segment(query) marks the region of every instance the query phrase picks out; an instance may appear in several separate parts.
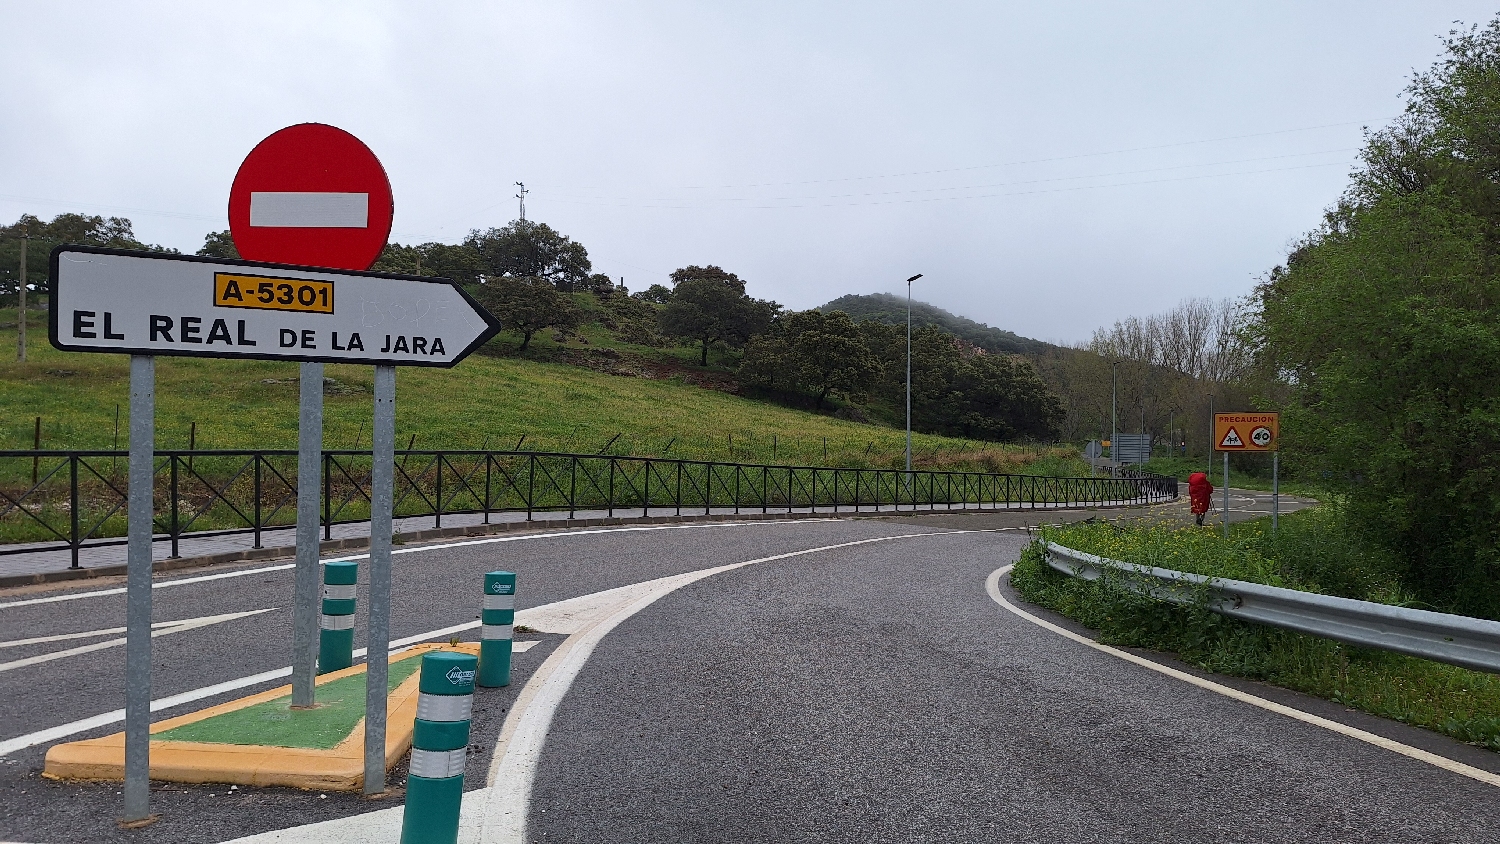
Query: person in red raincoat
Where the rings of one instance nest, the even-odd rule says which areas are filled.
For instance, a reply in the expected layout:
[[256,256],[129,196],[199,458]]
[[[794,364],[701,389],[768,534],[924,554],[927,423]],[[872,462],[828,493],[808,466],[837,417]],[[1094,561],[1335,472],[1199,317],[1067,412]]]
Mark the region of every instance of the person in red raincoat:
[[1197,525],[1203,526],[1205,515],[1209,509],[1214,488],[1208,479],[1206,473],[1196,472],[1190,475],[1188,481],[1191,511],[1195,516]]

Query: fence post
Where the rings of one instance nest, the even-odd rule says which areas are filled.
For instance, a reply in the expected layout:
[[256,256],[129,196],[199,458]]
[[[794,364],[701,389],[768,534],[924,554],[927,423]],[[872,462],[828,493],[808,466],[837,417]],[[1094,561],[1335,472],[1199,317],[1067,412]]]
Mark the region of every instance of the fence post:
[[70,568],[75,569],[80,568],[79,553],[80,539],[79,534],[78,455],[69,455],[70,473],[70,512],[71,520],[70,543],[71,559]]
[[485,483],[483,524],[489,524],[491,496],[491,482],[493,455],[489,452],[485,452],[484,458],[485,462]]
[[607,511],[608,517],[613,518],[614,501],[615,499],[614,495],[616,464],[616,459],[612,456],[609,459],[609,469],[608,492]]
[[254,537],[253,548],[257,549],[262,548],[262,456],[257,453],[253,455],[253,482],[254,486],[253,519],[253,531]]
[[478,662],[477,685],[488,688],[510,686],[516,577],[514,572],[497,571],[485,573],[480,651]]
[[170,530],[171,558],[179,558],[179,510],[178,487],[178,458],[173,454],[169,458],[170,474],[170,484],[169,495],[171,503]]
[[682,461],[676,461],[676,470],[675,491],[674,495],[675,501],[675,515],[680,516],[682,503],[681,492],[682,470],[683,466]]
[[570,477],[569,500],[569,520],[574,519],[576,514],[576,481],[577,459],[576,455],[570,456]]
[[423,655],[419,684],[419,694],[400,844],[455,844],[457,839],[477,661],[474,655],[452,652],[432,652]]
[[358,562],[331,562],[324,564],[321,614],[319,621],[319,646],[317,673],[322,674],[349,667],[352,663],[353,639],[357,592]]
[[532,453],[528,455],[529,459],[528,483],[526,499],[527,499],[527,520],[530,521],[533,517],[534,495],[534,484],[536,465],[536,454]]
[[434,507],[435,528],[441,528],[441,523],[443,506],[442,489],[443,467],[444,458],[442,452],[435,452],[436,473]]
[[644,463],[645,470],[644,474],[643,493],[643,511],[642,518],[649,518],[649,511],[650,501],[649,490],[651,470],[651,461],[647,458]]
[[332,514],[332,496],[331,489],[333,460],[331,453],[323,452],[323,529],[325,541],[331,540]]

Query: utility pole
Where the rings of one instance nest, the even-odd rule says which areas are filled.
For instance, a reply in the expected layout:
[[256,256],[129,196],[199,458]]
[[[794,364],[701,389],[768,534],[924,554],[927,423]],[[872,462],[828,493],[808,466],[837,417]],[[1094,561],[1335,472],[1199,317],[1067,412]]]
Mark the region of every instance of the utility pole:
[[525,187],[523,182],[517,182],[516,185],[520,188],[519,193],[515,196],[520,200],[519,211],[519,221],[526,221],[525,202],[525,197],[528,192]]
[[923,277],[920,273],[907,279],[908,291],[906,337],[907,352],[906,357],[906,445],[905,462],[908,486],[911,481],[910,474],[912,466],[911,407],[911,299],[912,293],[911,288],[912,282]]
[[26,298],[27,288],[27,252],[29,241],[29,232],[27,224],[23,224],[23,232],[21,238],[21,245],[18,286],[19,307],[18,312],[18,362],[26,362],[26,315],[27,302]]

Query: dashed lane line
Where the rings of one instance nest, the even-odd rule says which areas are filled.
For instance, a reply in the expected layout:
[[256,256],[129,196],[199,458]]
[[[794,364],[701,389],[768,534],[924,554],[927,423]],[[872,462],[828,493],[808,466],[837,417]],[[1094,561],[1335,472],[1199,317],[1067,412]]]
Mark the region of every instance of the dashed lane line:
[[999,590],[999,579],[1011,571],[1013,564],[998,568],[987,577],[985,585],[989,596],[1003,608],[1025,620],[1082,645],[1195,686],[1273,713],[1336,733],[1492,786],[1500,787],[1500,775],[1363,730],[1306,712],[1154,662],[1132,653],[1103,644],[1024,611],[1007,600]]

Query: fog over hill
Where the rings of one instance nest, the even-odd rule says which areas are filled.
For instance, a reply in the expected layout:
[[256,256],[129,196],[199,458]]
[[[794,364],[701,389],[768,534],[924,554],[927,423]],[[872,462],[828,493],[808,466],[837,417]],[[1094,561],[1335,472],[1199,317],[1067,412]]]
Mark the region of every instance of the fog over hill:
[[[914,300],[911,304],[911,318],[913,327],[935,325],[991,353],[1039,355],[1057,347],[1052,344],[1020,335],[960,316],[930,304]],[[843,311],[857,321],[873,320],[895,325],[904,325],[907,317],[907,301],[902,297],[884,292],[866,295],[845,295],[818,307],[821,312]]]

